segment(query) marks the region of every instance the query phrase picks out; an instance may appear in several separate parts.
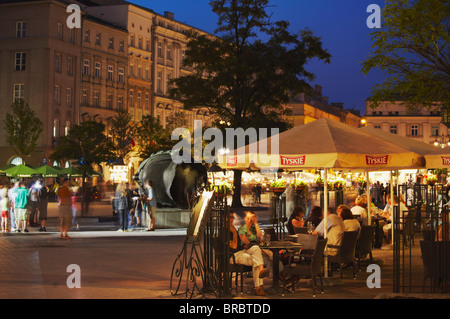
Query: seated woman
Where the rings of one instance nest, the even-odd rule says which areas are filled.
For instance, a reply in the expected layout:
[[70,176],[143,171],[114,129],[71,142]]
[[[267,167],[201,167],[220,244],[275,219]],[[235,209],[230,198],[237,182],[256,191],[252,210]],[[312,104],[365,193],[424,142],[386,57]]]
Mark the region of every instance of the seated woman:
[[365,208],[363,208],[367,205],[366,203],[366,199],[363,197],[361,196],[357,198],[355,202],[356,205],[355,206],[351,208],[351,211],[354,216],[354,217],[359,218],[357,217],[367,218],[367,212]]
[[319,225],[323,218],[323,213],[321,207],[317,206],[314,206],[312,210],[310,215],[306,221],[305,222],[306,226],[308,223],[309,222],[311,222],[314,228],[315,228]]
[[361,228],[361,224],[359,222],[354,216],[351,211],[350,208],[344,205],[342,205],[338,207],[337,211],[338,215],[342,218],[345,228],[344,227],[345,231],[356,231],[360,232]]
[[286,226],[290,235],[295,235],[295,228],[305,227],[304,226],[305,222],[303,218],[304,218],[303,209],[300,207],[296,207],[291,215],[291,216],[288,221]]

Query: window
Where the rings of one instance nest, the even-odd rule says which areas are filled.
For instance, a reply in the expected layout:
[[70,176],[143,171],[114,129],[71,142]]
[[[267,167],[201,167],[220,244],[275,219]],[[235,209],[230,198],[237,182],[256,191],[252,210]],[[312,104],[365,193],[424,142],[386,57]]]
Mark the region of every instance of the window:
[[381,125],[374,125],[374,128],[377,129],[381,129]]
[[398,133],[397,129],[397,125],[391,125],[390,130],[391,133],[396,134]]
[[146,39],[146,51],[150,51],[150,43],[149,39]]
[[138,65],[138,77],[141,78],[142,76],[142,66],[140,65]]
[[182,50],[181,55],[182,62],[184,63],[184,62],[186,58],[186,50]]
[[141,49],[143,48],[143,41],[142,37],[139,37],[138,40],[138,48]]
[[141,92],[138,92],[137,95],[137,107],[140,108],[142,107],[141,102]]
[[13,95],[13,102],[16,102],[20,100],[24,100],[24,84],[14,84]]
[[84,59],[83,68],[83,74],[85,75],[89,75],[90,73],[90,60],[86,59]]
[[110,49],[114,49],[114,37],[109,37],[108,48]]
[[90,42],[90,30],[85,30],[84,35],[84,42]]
[[54,88],[54,101],[55,105],[58,105],[58,107],[61,103],[61,97],[60,93],[61,95],[60,87],[59,85],[55,85]]
[[162,57],[161,58],[163,57],[162,48],[162,43],[160,42],[158,42],[158,48],[157,53],[158,51],[158,57]]
[[130,90],[129,101],[129,105],[130,107],[134,107],[133,91],[134,90]]
[[419,134],[419,129],[418,125],[412,125],[411,128],[411,136],[418,136]]
[[59,137],[60,133],[59,120],[57,119],[54,120],[53,131],[53,137],[55,138]]
[[75,29],[69,29],[69,42],[73,44],[75,43]]
[[134,77],[134,64],[130,64],[130,75],[133,75]]
[[95,91],[97,92],[94,92],[93,99],[94,107],[97,107],[98,108],[100,104],[99,97],[99,92]]
[[19,38],[25,38],[26,36],[26,21],[21,21],[16,23],[16,37]]
[[149,95],[147,92],[145,95],[145,109],[148,110],[149,108]]
[[66,121],[65,127],[64,132],[65,130],[65,136],[67,136],[69,134],[71,123],[70,121]]
[[95,62],[95,71],[94,76],[98,78],[102,77],[101,76],[101,63],[99,62]]
[[134,35],[131,34],[130,37],[130,46],[133,47],[135,46],[135,40]]
[[158,71],[157,76],[157,92],[162,92],[162,72],[160,71]]
[[171,74],[169,74],[171,73],[167,74],[166,89],[166,93],[169,93],[170,84],[171,78]]
[[147,67],[145,70],[145,77],[148,81],[149,79],[149,70]]
[[24,71],[26,68],[26,53],[24,52],[16,52],[15,57],[15,70],[18,71]]
[[166,56],[167,60],[172,60],[171,49],[171,47],[169,46],[167,46],[167,54]]
[[119,68],[118,71],[118,82],[120,83],[124,83],[124,70],[123,68]]
[[67,88],[66,91],[66,106],[68,107],[72,107],[72,90],[71,88]]
[[63,40],[63,25],[60,23],[58,23],[57,26],[57,39],[59,40]]
[[101,46],[101,33],[97,32],[96,35],[96,37],[95,44]]
[[113,95],[111,94],[107,94],[107,107],[108,109],[112,109],[113,101]]
[[120,40],[119,45],[119,52],[124,52],[124,40]]
[[72,57],[68,57],[67,60],[67,74],[68,76],[72,76],[73,74],[73,62]]
[[87,89],[83,89],[82,92],[82,101],[81,101],[83,106],[88,106],[88,91]]
[[110,65],[108,67],[108,74],[107,78],[109,81],[113,81],[114,79],[114,74],[113,76],[114,71],[114,67]]
[[432,136],[439,136],[439,125],[433,125],[432,128]]
[[120,110],[124,109],[123,108],[123,102],[124,98],[121,96],[119,96],[117,100],[117,108]]
[[62,59],[61,54],[56,54],[55,57],[55,72],[60,73],[61,73],[62,65],[61,66],[61,61]]

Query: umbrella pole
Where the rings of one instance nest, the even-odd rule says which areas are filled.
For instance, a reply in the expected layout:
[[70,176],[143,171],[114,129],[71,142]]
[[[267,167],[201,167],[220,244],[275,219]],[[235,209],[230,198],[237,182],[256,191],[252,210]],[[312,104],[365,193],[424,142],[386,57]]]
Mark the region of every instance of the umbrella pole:
[[390,183],[390,194],[391,200],[390,211],[392,218],[391,229],[392,241],[392,245],[394,242],[394,221],[393,217],[394,209],[394,193],[393,178],[393,174],[391,170]]
[[369,174],[368,170],[365,170],[367,184],[366,182],[366,193],[367,201],[366,199],[367,205],[367,211],[368,217],[367,215],[368,221],[368,225],[371,225],[371,209],[370,192],[370,183]]
[[[328,205],[328,199],[327,192],[328,194],[327,181],[327,170],[325,167],[324,174],[324,236],[325,240],[327,237],[327,223]],[[327,254],[325,254],[324,259],[324,277],[328,279],[328,261]]]

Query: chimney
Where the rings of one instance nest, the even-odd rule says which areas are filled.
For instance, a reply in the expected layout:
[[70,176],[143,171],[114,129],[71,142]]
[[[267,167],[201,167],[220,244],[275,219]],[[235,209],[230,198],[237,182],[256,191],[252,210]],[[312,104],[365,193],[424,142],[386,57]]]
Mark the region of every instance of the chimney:
[[169,19],[174,20],[174,13],[173,13],[169,11],[165,11],[164,13],[164,17],[168,18]]
[[319,85],[315,85],[315,92],[318,97],[321,97],[322,95],[322,87]]

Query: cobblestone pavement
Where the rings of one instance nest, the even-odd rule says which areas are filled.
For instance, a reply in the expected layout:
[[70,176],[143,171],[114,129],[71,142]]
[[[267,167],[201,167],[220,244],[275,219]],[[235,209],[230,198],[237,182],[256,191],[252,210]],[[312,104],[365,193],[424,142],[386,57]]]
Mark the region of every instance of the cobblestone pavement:
[[[169,287],[172,268],[177,256],[182,251],[186,229],[168,230],[159,229],[154,232],[139,230],[127,233],[117,233],[115,224],[110,222],[82,226],[81,230],[70,232],[71,240],[60,240],[56,224],[51,224],[47,227],[48,233],[39,233],[35,227],[28,233],[16,233],[0,234],[0,299],[22,299],[184,299],[184,296],[172,296]],[[345,270],[343,281],[332,286],[326,285],[324,294],[318,294],[316,299],[361,299],[392,298],[393,253],[391,249],[375,249],[373,255],[376,263],[381,266],[381,289],[369,289],[366,282],[369,275],[366,271],[367,262],[363,264],[362,271],[358,271],[357,280],[352,279],[350,268]],[[312,290],[306,280],[299,283],[296,293],[288,293],[283,297],[279,291],[269,290],[272,282],[270,278],[265,280],[265,287],[270,294],[265,297],[257,297],[252,292],[252,278],[245,278],[244,295],[234,294],[225,298],[246,299],[313,299]],[[72,273],[67,271],[67,267],[74,264],[80,266],[81,288],[69,289],[66,281]],[[419,244],[413,247],[415,258],[413,263],[420,263]],[[414,275],[422,280],[421,271]],[[204,298],[200,294],[193,298]]]

